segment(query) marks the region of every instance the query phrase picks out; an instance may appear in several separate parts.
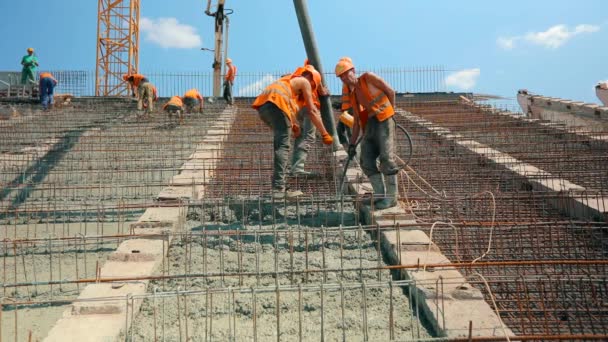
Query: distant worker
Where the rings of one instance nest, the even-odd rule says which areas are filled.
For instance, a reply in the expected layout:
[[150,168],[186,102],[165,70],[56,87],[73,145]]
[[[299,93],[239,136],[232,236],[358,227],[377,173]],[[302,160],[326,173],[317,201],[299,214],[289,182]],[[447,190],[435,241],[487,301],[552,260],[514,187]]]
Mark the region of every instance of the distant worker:
[[39,66],[37,58],[34,54],[34,48],[27,48],[27,54],[22,58],[21,63],[23,67],[22,70],[21,84],[25,85],[26,84],[35,84],[36,82],[35,74],[37,65]]
[[198,112],[201,113],[203,112],[203,103],[204,99],[197,89],[191,89],[186,92],[182,98],[183,100],[184,108],[187,113],[195,112],[195,108],[198,104]]
[[[374,206],[378,209],[384,209],[396,206],[398,202],[398,190],[397,175],[399,168],[395,162],[394,145],[395,125],[394,118],[395,92],[390,85],[377,75],[367,71],[357,78],[353,62],[347,59],[340,59],[335,68],[335,73],[348,88],[349,99],[352,106],[354,121],[353,130],[348,150],[349,157],[354,157],[356,153],[356,144],[362,130],[361,155],[360,160],[363,171],[369,178],[374,191]],[[377,158],[380,163],[380,171],[377,165]],[[362,111],[359,106],[363,107]]]
[[150,81],[142,74],[134,73],[133,74],[129,74],[123,75],[123,80],[125,80],[129,84],[131,91],[131,96],[140,98],[139,97],[139,91],[140,86]]
[[138,90],[138,103],[137,107],[138,111],[145,110],[144,116],[146,116],[154,110],[154,103],[158,98],[156,87],[150,82],[146,82],[139,85]]
[[298,103],[302,102],[306,104],[308,115],[312,122],[321,133],[324,144],[329,145],[333,144],[333,139],[324,126],[318,110],[314,104],[312,93],[315,86],[309,71],[304,71],[301,76],[291,75],[286,75],[268,86],[253,102],[252,107],[257,110],[262,121],[273,130],[274,161],[272,182],[273,194],[273,199],[292,198],[303,194],[300,190],[286,190],[286,172],[288,155],[290,147],[289,137],[292,132],[296,137],[300,135],[300,130],[296,116],[299,110]]
[[175,114],[177,117],[180,124],[183,124],[184,120],[184,111],[182,98],[178,96],[174,96],[170,98],[170,100],[163,106],[163,110],[167,112],[170,118]]
[[58,82],[51,73],[47,72],[43,72],[40,74],[39,87],[39,93],[41,104],[44,110],[46,111],[51,110],[54,102],[54,89]]
[[225,64],[226,62],[226,73],[224,83],[223,96],[227,103],[231,105],[233,104],[232,89],[237,71],[237,69],[230,58],[227,58]]
[[[308,110],[307,105],[302,100],[298,103],[300,110],[297,116],[298,122],[301,128],[301,134],[295,139],[292,157],[290,173],[291,176],[311,176],[315,175],[313,172],[305,170],[304,166],[307,160],[308,154],[316,139],[316,129],[307,115],[301,112]],[[312,86],[312,95],[314,106],[320,110],[320,96],[328,96],[329,92],[325,86],[323,86],[321,74],[311,65],[306,58],[304,67],[300,67],[291,75],[296,76],[303,76],[308,79]]]

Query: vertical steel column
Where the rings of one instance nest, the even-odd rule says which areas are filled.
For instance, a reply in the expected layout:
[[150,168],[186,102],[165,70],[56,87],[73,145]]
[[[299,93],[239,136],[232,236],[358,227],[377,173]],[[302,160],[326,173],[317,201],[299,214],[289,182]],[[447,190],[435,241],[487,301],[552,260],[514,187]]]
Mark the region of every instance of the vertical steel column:
[[[314,34],[308,13],[306,0],[294,0],[294,5],[306,51],[309,61],[321,74],[323,77],[323,71]],[[320,97],[321,107],[321,114],[324,126],[334,139],[333,149],[335,150],[339,149],[339,145],[331,103],[329,96]],[[325,84],[324,79],[323,82]]]

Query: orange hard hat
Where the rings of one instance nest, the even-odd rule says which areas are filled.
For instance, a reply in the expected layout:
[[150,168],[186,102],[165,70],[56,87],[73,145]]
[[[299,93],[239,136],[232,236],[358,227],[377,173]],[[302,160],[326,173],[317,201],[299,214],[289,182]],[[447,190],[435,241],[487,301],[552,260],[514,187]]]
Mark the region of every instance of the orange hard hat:
[[226,62],[225,60],[226,64],[228,64],[232,63],[232,60],[229,58],[226,58]]
[[337,77],[339,77],[346,72],[352,69],[354,69],[354,66],[351,59],[347,57],[344,57],[340,59],[336,65],[335,69],[335,73]]
[[33,52],[34,52],[34,49],[30,47],[30,48],[27,49],[27,51],[28,53]]
[[307,57],[304,61],[304,66],[311,64],[310,63],[308,58]]
[[311,73],[313,77],[313,82],[316,84],[313,86],[313,90],[318,88],[322,83],[322,79],[321,75],[312,65],[308,64],[305,66],[305,70]]

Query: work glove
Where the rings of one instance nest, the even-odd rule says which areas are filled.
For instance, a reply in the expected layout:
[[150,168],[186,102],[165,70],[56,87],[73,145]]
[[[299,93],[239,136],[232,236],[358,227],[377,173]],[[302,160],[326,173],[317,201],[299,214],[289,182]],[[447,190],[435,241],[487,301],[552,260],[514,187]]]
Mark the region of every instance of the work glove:
[[292,132],[294,136],[294,138],[298,138],[301,134],[301,129],[299,125],[293,125],[292,128]]
[[351,144],[349,144],[348,149],[348,155],[349,159],[350,159],[354,158],[357,152],[356,151],[357,145]]
[[331,145],[333,143],[333,139],[331,135],[328,133],[324,133],[322,136],[323,144],[327,145]]

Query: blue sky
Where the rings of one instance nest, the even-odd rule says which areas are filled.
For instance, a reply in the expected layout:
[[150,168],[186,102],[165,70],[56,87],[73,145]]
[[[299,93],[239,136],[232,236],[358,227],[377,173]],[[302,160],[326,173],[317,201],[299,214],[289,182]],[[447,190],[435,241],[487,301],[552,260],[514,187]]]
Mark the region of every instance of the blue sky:
[[[440,65],[454,71],[447,83],[449,90],[488,93],[513,97],[517,89],[525,88],[540,94],[597,103],[593,87],[599,80],[608,80],[608,0],[567,1],[563,0],[506,1],[400,0],[373,1],[365,0],[309,0],[308,5],[324,69],[330,72],[340,57],[350,55],[359,70],[384,67],[405,68]],[[0,0],[0,70],[20,70],[19,62],[27,47],[35,47],[42,69],[63,69],[94,70],[97,17],[97,0],[38,0],[22,1]],[[203,13],[207,3],[203,0],[142,0],[141,16],[140,69],[158,71],[210,71],[213,56],[200,50],[201,46],[213,48],[213,20]],[[226,7],[235,10],[231,18],[230,55],[241,72],[269,72],[290,70],[301,64],[305,54],[292,0],[226,0]]]

